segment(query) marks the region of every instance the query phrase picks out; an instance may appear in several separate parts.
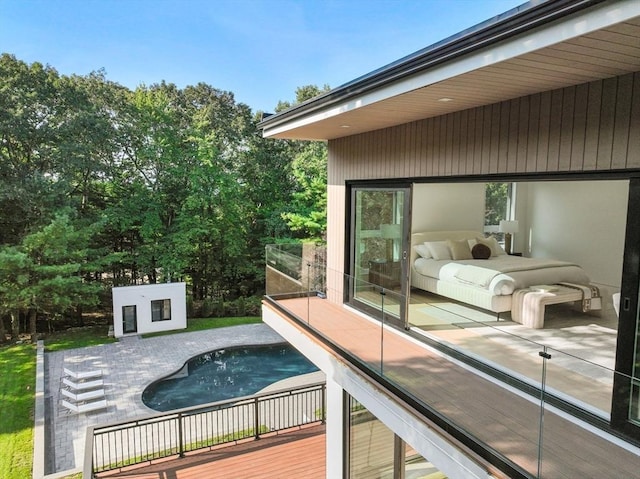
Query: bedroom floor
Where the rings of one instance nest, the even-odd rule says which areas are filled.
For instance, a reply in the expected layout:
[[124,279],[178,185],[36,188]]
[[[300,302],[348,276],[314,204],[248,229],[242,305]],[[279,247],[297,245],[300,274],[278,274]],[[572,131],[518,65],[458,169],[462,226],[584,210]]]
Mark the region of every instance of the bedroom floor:
[[480,357],[483,361],[540,383],[542,376],[542,358],[537,354],[545,349],[552,357],[547,363],[546,386],[557,393],[567,395],[577,399],[594,412],[605,417],[609,417],[617,332],[617,318],[611,305],[604,304],[603,311],[584,313],[571,304],[549,305],[546,310],[544,329],[532,329],[511,321],[510,313],[501,313],[499,320],[496,314],[414,289],[411,296],[409,321],[413,329],[429,337],[452,345],[470,355]]

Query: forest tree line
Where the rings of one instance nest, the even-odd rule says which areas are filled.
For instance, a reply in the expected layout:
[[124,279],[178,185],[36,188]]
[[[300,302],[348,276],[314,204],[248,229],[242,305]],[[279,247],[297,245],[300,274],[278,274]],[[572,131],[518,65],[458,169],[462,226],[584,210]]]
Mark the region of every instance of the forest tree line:
[[[16,338],[22,329],[35,334],[38,320],[54,321],[72,318],[81,325],[84,311],[109,311],[112,286],[175,281],[186,281],[191,301],[232,301],[260,297],[264,287],[264,246],[271,243],[302,240],[323,241],[326,224],[326,145],[322,143],[263,139],[257,127],[261,114],[234,100],[233,94],[202,83],[182,88],[164,82],[131,90],[107,79],[104,72],[67,76],[39,63],[28,64],[8,54],[0,55],[0,342],[9,334]],[[307,85],[296,90],[296,104],[328,89]],[[274,110],[278,111],[293,105],[282,100]]]

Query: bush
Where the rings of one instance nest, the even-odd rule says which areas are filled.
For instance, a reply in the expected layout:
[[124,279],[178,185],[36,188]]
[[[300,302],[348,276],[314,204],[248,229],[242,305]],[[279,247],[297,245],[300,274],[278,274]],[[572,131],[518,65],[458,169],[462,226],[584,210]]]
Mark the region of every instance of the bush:
[[217,318],[232,317],[255,316],[260,316],[262,296],[242,296],[232,300],[224,301],[211,298],[207,298],[201,301],[195,301],[189,298],[187,301],[188,318]]

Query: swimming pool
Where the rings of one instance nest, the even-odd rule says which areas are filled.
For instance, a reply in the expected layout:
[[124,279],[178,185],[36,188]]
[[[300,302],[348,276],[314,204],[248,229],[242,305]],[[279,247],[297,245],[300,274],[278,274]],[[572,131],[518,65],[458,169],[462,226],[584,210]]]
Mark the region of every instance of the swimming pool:
[[273,383],[286,378],[317,371],[315,366],[288,343],[274,345],[246,346],[227,348],[206,353],[192,358],[176,373],[153,383],[143,391],[142,400],[145,405],[157,411],[167,411],[254,394]]

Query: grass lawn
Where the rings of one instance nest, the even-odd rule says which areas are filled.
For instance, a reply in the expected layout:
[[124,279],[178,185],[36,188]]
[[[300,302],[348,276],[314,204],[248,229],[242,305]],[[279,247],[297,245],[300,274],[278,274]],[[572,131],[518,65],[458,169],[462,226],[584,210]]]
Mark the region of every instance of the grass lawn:
[[33,413],[35,393],[35,346],[28,344],[0,347],[0,403],[1,407],[0,426],[0,477],[4,479],[22,479],[31,477],[33,441]]
[[116,342],[116,339],[108,337],[108,326],[100,325],[102,326],[92,326],[72,328],[67,330],[48,334],[44,339],[45,349],[48,352],[70,349],[74,349],[87,346],[93,346],[108,343]]
[[[33,415],[35,396],[35,377],[36,361],[35,346],[28,344],[6,346],[0,348],[0,479],[22,479],[31,477],[33,446]],[[58,351],[113,342],[117,341],[107,336],[108,327],[104,325],[70,329],[48,335],[44,341],[46,351]],[[145,335],[147,337],[163,334],[172,334],[246,324],[261,323],[261,317],[240,317],[236,318],[206,318],[188,319],[188,329]]]
[[145,334],[141,336],[145,338],[172,334],[176,334],[217,328],[247,324],[262,323],[261,317],[240,317],[218,318],[198,318],[188,319],[186,329]]

